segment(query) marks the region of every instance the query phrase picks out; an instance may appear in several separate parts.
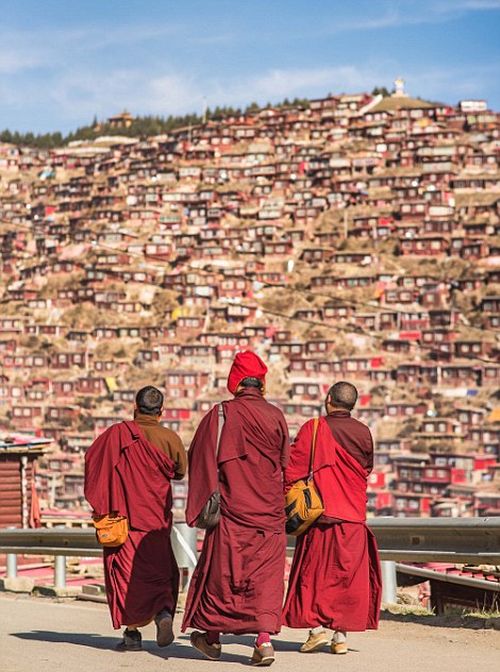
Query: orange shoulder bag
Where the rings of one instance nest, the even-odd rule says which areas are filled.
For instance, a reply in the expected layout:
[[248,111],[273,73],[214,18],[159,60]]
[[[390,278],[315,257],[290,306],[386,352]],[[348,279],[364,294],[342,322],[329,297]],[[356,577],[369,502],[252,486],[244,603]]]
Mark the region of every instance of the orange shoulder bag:
[[126,517],[111,514],[93,517],[93,522],[96,532],[96,536],[99,543],[105,547],[117,547],[124,544],[128,537],[128,522]]
[[315,485],[313,471],[315,447],[319,418],[314,419],[313,433],[310,456],[309,473],[308,478],[300,480],[293,484],[285,496],[286,532],[292,536],[298,536],[308,529],[323,513],[324,509],[321,497]]

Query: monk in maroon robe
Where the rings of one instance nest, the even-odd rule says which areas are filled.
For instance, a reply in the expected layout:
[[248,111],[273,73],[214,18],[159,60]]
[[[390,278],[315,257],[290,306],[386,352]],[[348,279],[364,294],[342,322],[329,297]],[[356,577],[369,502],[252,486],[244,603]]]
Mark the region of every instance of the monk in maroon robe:
[[159,425],[163,403],[163,394],[150,385],[137,392],[134,422],[124,422],[110,426],[90,447],[85,456],[85,495],[96,516],[115,514],[127,517],[129,529],[128,539],[120,547],[104,547],[104,565],[107,596],[114,629],[126,626],[119,649],[130,651],[142,650],[139,628],[156,619],[158,646],[166,646],[173,641],[173,619],[178,595],[179,573],[170,540],[172,521],[172,497],[170,484],[171,478],[182,479],[186,470],[186,455],[181,439],[172,431]]
[[[380,567],[375,537],[366,525],[367,477],[373,466],[373,443],[369,428],[349,415],[358,397],[356,388],[348,382],[338,382],[330,389],[326,401],[327,416],[320,418],[317,432],[313,467],[315,484],[323,498],[324,512],[317,522],[298,538],[290,575],[289,586],[283,614],[283,623],[294,628],[310,628],[309,637],[299,651],[306,653],[321,650],[329,641],[325,628],[334,630],[331,646],[332,653],[347,653],[346,632],[378,628],[381,593]],[[286,487],[308,475],[313,434],[313,419],[302,426],[291,451],[290,462],[285,474]]]
[[193,527],[213,491],[220,491],[220,523],[206,533],[200,558],[190,586],[182,629],[190,627],[201,629],[191,634],[191,644],[211,660],[221,656],[220,633],[258,633],[251,662],[256,665],[270,665],[275,659],[269,635],[280,632],[284,584],[284,575],[286,544],[282,471],[287,462],[289,446],[287,426],[282,411],[264,400],[264,383],[267,367],[257,355],[247,351],[236,355],[228,380],[228,388],[235,398],[223,403],[224,422],[217,452],[218,406],[204,417],[197,430],[189,451],[189,489],[186,514],[187,523]]

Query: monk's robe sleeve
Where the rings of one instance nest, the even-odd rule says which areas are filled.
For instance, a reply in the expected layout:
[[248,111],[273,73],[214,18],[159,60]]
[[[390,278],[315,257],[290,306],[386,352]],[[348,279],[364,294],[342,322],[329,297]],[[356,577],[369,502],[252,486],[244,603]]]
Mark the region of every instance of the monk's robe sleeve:
[[170,442],[171,455],[175,465],[174,480],[182,480],[186,474],[187,470],[187,457],[185,449],[181,438],[175,433]]
[[285,489],[287,489],[294,483],[307,477],[309,473],[310,463],[310,457],[313,427],[313,420],[309,420],[300,429],[294,442],[291,447],[288,465],[285,470]]
[[118,425],[113,425],[97,438],[90,447],[85,456],[85,471],[84,494],[95,514],[104,515],[114,512],[123,515],[127,515],[127,508],[120,479],[115,469],[120,459],[121,453],[121,435]]
[[280,463],[283,471],[285,470],[288,464],[290,456],[290,445],[288,427],[284,418],[283,418],[280,429],[281,429],[282,437],[281,449],[280,458]]
[[366,469],[367,475],[370,474],[373,469],[374,461],[374,449],[373,438],[371,434],[370,430],[368,430],[368,438],[367,443],[368,447],[367,454],[367,460]]
[[188,457],[189,469],[189,485],[186,509],[186,521],[189,526],[194,526],[199,515],[211,495],[218,487],[218,474],[216,458],[218,423],[218,411],[216,405],[202,420],[196,431],[189,449]]

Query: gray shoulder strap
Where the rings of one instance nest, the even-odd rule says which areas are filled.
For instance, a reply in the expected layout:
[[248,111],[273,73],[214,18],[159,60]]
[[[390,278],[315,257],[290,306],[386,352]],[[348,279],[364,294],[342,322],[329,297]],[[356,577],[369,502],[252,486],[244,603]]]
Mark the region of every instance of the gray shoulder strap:
[[218,427],[217,438],[216,451],[216,455],[218,458],[220,443],[221,435],[225,420],[223,406],[221,402],[218,406]]

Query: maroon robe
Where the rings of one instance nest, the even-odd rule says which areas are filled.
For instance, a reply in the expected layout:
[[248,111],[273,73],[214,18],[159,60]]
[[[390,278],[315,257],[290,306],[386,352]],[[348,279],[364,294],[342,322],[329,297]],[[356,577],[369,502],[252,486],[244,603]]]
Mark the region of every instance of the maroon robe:
[[[368,470],[336,441],[326,418],[321,418],[318,427],[314,460],[314,479],[323,501],[325,510],[323,518],[298,538],[290,575],[288,592],[283,613],[283,623],[294,628],[310,628],[320,626],[343,631],[360,631],[377,628],[378,624],[381,594],[380,568],[376,540],[366,524],[366,491]],[[302,425],[293,448],[285,477],[287,486],[308,475],[313,426],[312,420]]]
[[172,523],[172,499],[170,481],[174,474],[174,464],[168,456],[147,441],[136,423],[130,422],[113,425],[94,441],[85,456],[85,496],[97,516],[115,512],[128,518],[129,534],[127,541],[118,548],[103,548],[106,590],[113,626],[116,630],[123,625],[137,625],[147,623],[164,608],[174,615],[178,595],[179,573],[170,542],[170,534]]
[[288,458],[288,432],[284,417],[279,409],[265,401],[258,390],[250,388],[242,391],[233,400],[223,403],[225,422],[221,437],[217,466],[215,458],[218,421],[217,406],[204,417],[197,430],[189,451],[189,490],[185,520],[192,526],[210,496],[218,486],[221,494],[221,519],[217,526],[206,533],[200,558],[192,579],[187,600],[182,630],[191,627],[218,632],[238,634],[261,632],[277,633],[280,629],[284,584],[284,572],[286,545],[282,470]]

